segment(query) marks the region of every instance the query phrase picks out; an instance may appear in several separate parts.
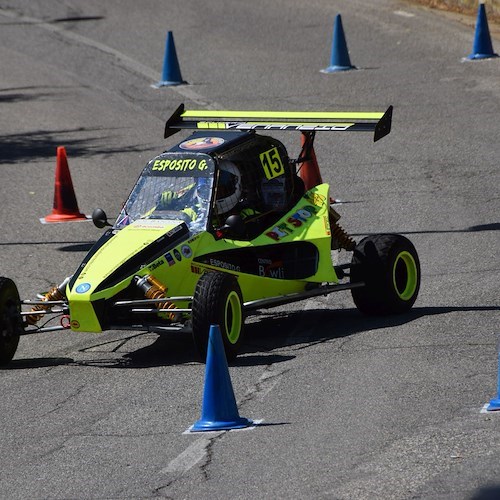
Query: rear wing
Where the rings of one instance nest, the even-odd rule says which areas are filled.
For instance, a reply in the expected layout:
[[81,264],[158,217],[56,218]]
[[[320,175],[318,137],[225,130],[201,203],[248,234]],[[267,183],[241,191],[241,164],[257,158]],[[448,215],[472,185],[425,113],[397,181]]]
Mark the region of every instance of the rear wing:
[[182,103],[166,122],[164,137],[168,138],[182,129],[239,131],[252,130],[262,130],[275,131],[294,130],[307,132],[320,131],[351,131],[374,132],[374,141],[377,141],[390,133],[393,107],[389,106],[385,112],[294,112],[272,111],[238,111],[186,110]]

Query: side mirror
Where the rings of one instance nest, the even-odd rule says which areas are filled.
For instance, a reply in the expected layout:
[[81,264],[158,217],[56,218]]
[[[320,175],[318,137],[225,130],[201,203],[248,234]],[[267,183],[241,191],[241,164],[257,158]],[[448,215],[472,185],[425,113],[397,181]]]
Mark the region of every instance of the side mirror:
[[94,224],[97,228],[101,229],[107,226],[111,226],[112,225],[108,223],[107,216],[103,209],[99,208],[97,208],[93,210],[92,215],[92,220]]

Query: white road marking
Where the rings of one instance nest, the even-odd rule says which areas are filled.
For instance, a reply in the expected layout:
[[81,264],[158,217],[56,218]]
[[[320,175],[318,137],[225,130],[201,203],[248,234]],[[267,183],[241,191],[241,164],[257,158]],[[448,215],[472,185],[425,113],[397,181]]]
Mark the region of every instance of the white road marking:
[[396,10],[398,11],[394,11],[394,14],[404,17],[410,18],[415,17],[415,14],[410,13],[402,10]]
[[160,473],[186,472],[206,457],[208,448],[210,445],[213,438],[219,436],[222,432],[212,433],[210,437],[200,437],[195,441],[185,450],[170,462],[165,468],[160,471]]
[[[121,65],[134,71],[153,81],[159,78],[159,73],[133,59],[119,51],[99,42],[84,36],[67,30],[58,25],[52,24],[37,18],[26,16],[20,16],[11,10],[0,9],[0,15],[23,22],[33,24],[48,31],[55,33],[84,45],[94,48],[117,59]],[[186,472],[206,457],[208,447],[213,439],[226,431],[209,432],[210,436],[200,438],[195,441],[185,450],[170,462],[160,473]],[[215,109],[223,109],[223,107],[215,102],[211,102],[205,97],[197,93],[187,85],[165,87],[203,107]],[[253,429],[263,420],[255,420],[254,425],[241,430]],[[267,390],[266,394],[274,387],[275,383]]]
[[[165,468],[160,470],[160,473],[164,474],[176,472],[184,473],[206,458],[208,449],[213,439],[214,439],[226,432],[239,432],[251,430],[263,422],[261,418],[260,420],[254,420],[253,425],[245,428],[231,430],[202,432],[203,435],[197,439],[187,448],[169,463]],[[190,428],[182,434],[191,434],[192,435]]]
[[[229,431],[218,431],[214,432],[207,432],[201,437],[195,441],[185,450],[170,462],[160,473],[171,473],[175,472],[180,473],[186,472],[196,465],[206,457],[208,448],[212,440],[218,437],[223,433]],[[277,384],[285,371],[277,372],[272,371],[272,367],[268,367],[262,374],[254,387],[249,389],[243,398],[243,402],[257,393],[260,397],[266,396]],[[302,327],[299,321],[296,326],[285,338],[284,345],[289,345],[297,330]],[[314,300],[308,299],[304,305],[303,310],[313,309],[315,306]],[[254,420],[255,425],[249,428],[245,428],[240,430],[248,430],[253,428],[263,420]],[[192,434],[191,427],[182,434]],[[239,430],[232,430],[228,432],[234,432]]]
[[[60,25],[52,24],[43,20],[27,16],[19,16],[16,12],[0,8],[0,15],[22,22],[33,24],[41,28],[77,42],[83,45],[94,48],[117,59],[123,67],[127,68],[155,82],[159,80],[160,76],[160,72],[154,70],[131,58],[123,53],[104,44],[74,32],[69,31],[65,29]],[[218,103],[212,102],[207,98],[197,93],[187,85],[178,85],[180,86],[161,87],[164,89],[169,89],[190,100],[200,106],[211,109],[224,109]]]
[[271,391],[280,381],[281,377],[285,372],[285,370],[277,372],[272,371],[268,370],[265,370],[259,379],[258,384],[261,388],[258,394],[259,399],[262,399],[268,395]]

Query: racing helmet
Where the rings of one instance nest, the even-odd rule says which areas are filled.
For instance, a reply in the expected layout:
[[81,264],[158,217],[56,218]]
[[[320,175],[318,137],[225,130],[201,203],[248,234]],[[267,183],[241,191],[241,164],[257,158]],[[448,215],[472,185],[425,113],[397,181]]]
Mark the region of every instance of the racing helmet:
[[211,184],[210,179],[206,177],[198,177],[196,180],[195,199],[198,204],[203,205],[208,203],[210,198]]
[[233,162],[226,160],[222,160],[219,164],[219,178],[217,186],[216,199],[216,213],[219,215],[231,211],[241,199],[242,191],[241,173],[238,168]]

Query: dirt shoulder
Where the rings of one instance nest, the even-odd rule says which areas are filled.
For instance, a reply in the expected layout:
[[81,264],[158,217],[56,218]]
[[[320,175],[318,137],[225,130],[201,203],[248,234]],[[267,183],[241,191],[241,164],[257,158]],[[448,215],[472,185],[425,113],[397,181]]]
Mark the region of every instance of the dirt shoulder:
[[[478,9],[478,0],[404,0],[409,3],[422,5],[426,7],[439,10],[461,22],[469,26],[475,27],[476,18]],[[496,38],[500,38],[500,0],[488,0],[484,2],[491,36]]]

